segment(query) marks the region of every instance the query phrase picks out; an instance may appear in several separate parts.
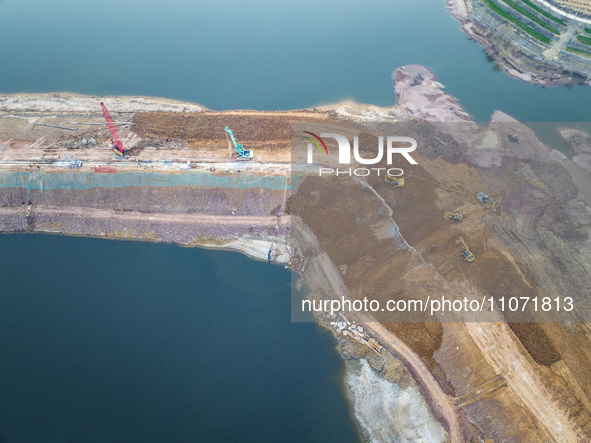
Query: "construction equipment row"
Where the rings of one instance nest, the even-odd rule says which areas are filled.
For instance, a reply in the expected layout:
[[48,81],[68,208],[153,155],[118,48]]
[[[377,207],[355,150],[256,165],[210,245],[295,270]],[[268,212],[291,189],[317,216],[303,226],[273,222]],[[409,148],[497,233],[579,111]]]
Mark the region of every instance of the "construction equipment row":
[[[103,102],[100,103],[102,109],[103,115],[112,135],[111,144],[111,149],[118,155],[123,157],[127,154],[128,150],[125,149],[111,117]],[[235,138],[232,129],[231,131],[226,125],[225,130],[231,157],[232,144],[234,149],[238,154],[238,158],[242,160],[248,160],[253,158],[254,150],[245,149],[242,144],[238,143]],[[84,140],[82,144],[86,145],[86,140]]]
[[362,326],[357,326],[348,319],[343,313],[339,313],[339,317],[344,321],[333,321],[329,324],[334,327],[336,331],[351,338],[360,344],[368,347],[380,357],[384,349],[379,343],[365,332]]
[[[464,250],[460,254],[466,262],[474,262],[475,258],[474,254],[470,250],[468,246],[461,235],[456,243],[462,243]],[[445,216],[453,223],[459,222],[463,220],[464,218],[461,212],[446,212]],[[478,201],[483,204],[492,203],[492,208],[495,209],[496,203],[486,195],[481,192],[477,194]]]
[[359,343],[363,345],[367,346],[379,356],[381,356],[383,349],[376,340],[370,337],[366,334],[358,331],[354,329],[346,329],[341,333],[350,337]]

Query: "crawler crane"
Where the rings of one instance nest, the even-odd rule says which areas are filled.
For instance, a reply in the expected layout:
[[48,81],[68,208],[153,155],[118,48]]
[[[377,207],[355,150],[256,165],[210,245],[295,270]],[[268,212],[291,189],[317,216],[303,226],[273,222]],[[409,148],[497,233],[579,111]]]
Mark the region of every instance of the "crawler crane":
[[112,135],[111,144],[112,142],[111,149],[118,155],[124,157],[127,152],[123,147],[123,145],[115,126],[111,117],[109,113],[103,103],[103,102],[100,103],[102,110],[103,114]]
[[243,145],[238,143],[235,138],[231,129],[226,125],[225,130],[227,134],[226,137],[228,138],[229,148],[231,153],[232,142],[235,150],[238,154],[239,159],[251,159],[253,156],[253,150],[244,149]]

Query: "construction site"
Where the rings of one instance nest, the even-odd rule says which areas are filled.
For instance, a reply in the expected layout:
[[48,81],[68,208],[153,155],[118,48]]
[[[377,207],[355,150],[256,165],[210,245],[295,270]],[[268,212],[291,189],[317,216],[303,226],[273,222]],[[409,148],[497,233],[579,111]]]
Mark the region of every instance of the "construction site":
[[[439,297],[494,300],[494,309],[474,316],[461,312],[425,316],[423,312],[317,314],[319,321],[336,334],[358,358],[366,358],[377,370],[387,373],[394,361],[402,363],[453,442],[476,441],[578,442],[591,439],[591,331],[588,326],[591,259],[590,172],[541,144],[529,128],[497,114],[487,129],[463,120],[452,128],[428,123],[399,100],[399,107],[389,110],[351,105],[285,112],[233,111],[217,112],[186,103],[146,99],[52,96],[0,96],[0,232],[43,232],[156,241],[238,250],[254,258],[291,267],[295,279],[309,287],[311,299],[324,300],[342,296],[354,300],[369,296],[385,305],[390,300],[423,300]],[[404,176],[324,177],[295,168],[294,153],[306,145],[299,128],[325,127],[359,139],[361,146],[376,146],[379,135],[391,130],[391,122],[397,122],[396,131],[417,139],[420,147],[412,154],[419,164],[404,168]],[[502,297],[557,298],[574,297],[575,310],[498,309]],[[418,97],[427,85],[415,77],[404,80]]]

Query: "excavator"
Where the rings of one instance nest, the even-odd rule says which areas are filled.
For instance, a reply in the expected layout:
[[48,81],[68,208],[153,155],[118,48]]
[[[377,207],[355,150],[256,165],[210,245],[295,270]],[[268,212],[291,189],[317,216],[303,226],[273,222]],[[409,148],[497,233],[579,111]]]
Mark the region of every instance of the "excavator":
[[446,217],[449,218],[452,223],[454,223],[459,222],[463,220],[463,216],[461,212],[446,212]]
[[469,249],[468,245],[464,242],[463,237],[460,236],[458,241],[455,243],[462,243],[464,247],[464,249],[460,254],[466,262],[471,262],[475,260],[475,256],[473,254]]
[[31,216],[32,207],[32,203],[33,202],[29,201],[28,204],[26,211],[26,220],[27,224],[30,224],[31,222],[30,216]]
[[483,205],[488,202],[491,203],[492,203],[492,208],[495,209],[496,203],[492,200],[486,195],[483,193],[481,192],[477,194],[477,198],[482,205],[483,203]]
[[103,103],[104,102],[100,102],[103,114],[112,135],[111,144],[112,142],[111,149],[118,155],[124,157],[128,151],[122,147],[123,145],[115,126],[111,117],[109,113]]
[[225,128],[226,136],[228,139],[228,145],[231,153],[232,142],[235,150],[238,154],[239,159],[249,159],[253,158],[253,150],[244,149],[243,145],[238,143],[235,138],[232,129],[231,131],[227,125]]
[[386,174],[385,177],[385,182],[389,184],[393,184],[391,185],[396,188],[400,188],[403,187],[405,182],[403,178],[399,178]]

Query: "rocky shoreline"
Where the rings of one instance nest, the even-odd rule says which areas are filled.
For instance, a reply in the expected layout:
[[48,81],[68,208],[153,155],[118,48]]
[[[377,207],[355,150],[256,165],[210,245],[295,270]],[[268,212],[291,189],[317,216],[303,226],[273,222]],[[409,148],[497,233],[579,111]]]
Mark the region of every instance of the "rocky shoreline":
[[[461,24],[462,29],[468,37],[483,46],[487,54],[510,76],[535,85],[546,86],[585,84],[591,85],[591,78],[589,74],[589,62],[584,62],[575,58],[571,55],[564,54],[562,59],[551,60],[544,57],[542,47],[515,31],[510,31],[510,27],[491,12],[484,10],[484,14],[491,23],[487,24],[476,18],[471,7],[471,0],[447,0],[448,8],[452,14]],[[498,33],[497,28],[502,28],[507,32],[511,32],[511,37],[501,37]]]

